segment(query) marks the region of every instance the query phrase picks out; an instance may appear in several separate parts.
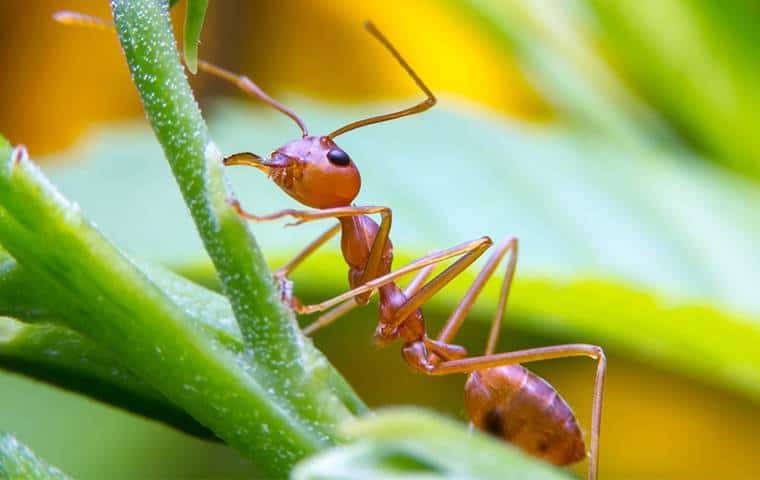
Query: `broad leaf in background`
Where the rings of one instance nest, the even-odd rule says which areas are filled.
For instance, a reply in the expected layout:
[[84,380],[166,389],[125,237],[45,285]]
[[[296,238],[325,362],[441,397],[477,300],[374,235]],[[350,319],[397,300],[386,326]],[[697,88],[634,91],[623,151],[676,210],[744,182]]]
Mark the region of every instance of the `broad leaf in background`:
[[422,410],[412,409],[390,409],[348,424],[345,432],[357,442],[347,446],[335,447],[304,461],[296,467],[291,478],[295,480],[402,480],[502,480],[569,479],[574,477],[522,453],[516,449],[478,431],[468,432],[464,426]]
[[[520,271],[557,278],[604,277],[657,291],[677,299],[702,299],[716,304],[760,313],[760,300],[754,286],[760,266],[760,257],[754,254],[760,235],[760,222],[750,206],[760,201],[760,188],[718,168],[701,165],[690,157],[654,151],[630,153],[611,144],[590,144],[562,130],[525,127],[464,104],[453,110],[445,98],[442,105],[423,115],[362,129],[339,138],[361,170],[364,185],[357,203],[387,205],[394,209],[393,237],[396,254],[415,255],[487,234],[500,238],[513,233],[521,239]],[[43,163],[69,163],[69,167],[50,169],[51,180],[66,194],[75,198],[114,240],[141,257],[173,263],[201,259],[202,249],[164,165],[155,160],[161,152],[144,127],[119,127],[119,132],[104,130],[70,153]],[[247,151],[265,154],[299,134],[288,119],[276,113],[225,103],[212,110],[210,128],[224,152]],[[295,203],[255,169],[229,170],[244,206],[257,213],[270,212]],[[287,102],[302,114],[313,131],[327,131],[352,119],[389,110],[399,105],[371,105],[343,109],[297,99]],[[280,223],[253,226],[265,249],[275,255],[293,252],[327,227],[322,224],[283,229]]]
[[468,0],[448,2],[457,14],[476,25],[493,44],[501,46],[506,58],[517,57],[525,73],[548,101],[564,114],[563,120],[614,140],[630,147],[652,144],[655,139],[670,136],[654,114],[621,80],[606,62],[593,38],[582,3],[570,0],[561,0],[550,2],[537,2],[529,0]]
[[756,2],[739,1],[717,2],[706,0],[665,0],[657,2],[586,0],[597,14],[600,36],[622,66],[657,108],[692,142],[732,168],[756,178],[760,177],[760,138],[757,134],[757,117],[760,104],[760,61],[757,54],[760,32],[757,27],[760,17],[760,5]]
[[[587,144],[560,130],[538,130],[512,124],[485,112],[472,111],[463,105],[457,111],[441,107],[427,114],[353,132],[339,139],[363,172],[364,190],[358,201],[364,204],[384,204],[395,208],[393,237],[396,254],[405,259],[488,233],[497,238],[516,233],[522,241],[517,281],[510,309],[525,328],[597,344],[760,397],[760,355],[754,346],[760,341],[758,322],[706,307],[684,305],[688,301],[756,312],[760,309],[754,287],[760,260],[753,252],[760,238],[760,224],[748,206],[760,202],[759,188],[722,171],[676,155],[622,151],[612,145]],[[50,172],[57,186],[80,203],[116,241],[141,256],[177,263],[200,258],[201,248],[169,175],[151,136],[142,127],[120,128],[120,133],[100,132],[89,144],[72,153],[72,159],[97,159],[76,167]],[[211,115],[213,134],[225,152],[248,151],[264,154],[298,134],[288,119],[266,110],[255,111],[225,103]],[[260,214],[294,203],[256,170],[242,169],[231,171],[245,207]],[[253,227],[269,258],[287,258],[325,228],[322,224],[283,230],[280,225],[258,224]],[[297,99],[288,103],[303,115],[313,131],[325,131],[368,114],[391,110],[388,104],[339,109]],[[345,287],[345,265],[336,261],[324,264],[317,279],[306,265],[297,287],[313,291]],[[440,310],[448,310],[461,298],[462,282],[434,299]],[[488,319],[489,301],[484,302],[478,318]],[[704,342],[704,338],[721,338],[721,342]],[[659,291],[660,299],[645,292]],[[498,287],[494,281],[486,297]]]
[[[525,0],[468,0],[449,2],[455,11],[479,26],[486,37],[504,49],[507,55],[516,55],[527,73],[550,101],[569,118],[625,143],[647,143],[659,138],[676,149],[683,144],[668,131],[677,131],[716,161],[756,178],[760,175],[760,141],[754,132],[760,96],[756,87],[760,81],[760,63],[756,54],[756,47],[760,38],[756,26],[760,18],[760,9],[753,1],[714,2],[707,0],[666,0],[655,2],[631,0],[604,1],[600,0],[536,2]],[[641,92],[651,104],[651,110],[636,93]],[[622,67],[626,77],[618,75],[616,67]],[[663,118],[671,123],[666,127]]]

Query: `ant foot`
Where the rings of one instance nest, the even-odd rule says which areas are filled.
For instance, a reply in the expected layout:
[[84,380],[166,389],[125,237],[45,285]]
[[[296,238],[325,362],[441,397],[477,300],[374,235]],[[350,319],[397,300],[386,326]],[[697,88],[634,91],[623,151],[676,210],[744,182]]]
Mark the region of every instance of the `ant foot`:
[[239,201],[235,198],[226,198],[226,203],[232,207],[240,217],[253,221],[261,221],[261,218],[259,216],[246,212],[242,207]]
[[293,310],[298,312],[302,305],[301,301],[293,295],[294,282],[282,275],[279,275],[275,273],[274,278],[280,292],[280,298],[282,302]]

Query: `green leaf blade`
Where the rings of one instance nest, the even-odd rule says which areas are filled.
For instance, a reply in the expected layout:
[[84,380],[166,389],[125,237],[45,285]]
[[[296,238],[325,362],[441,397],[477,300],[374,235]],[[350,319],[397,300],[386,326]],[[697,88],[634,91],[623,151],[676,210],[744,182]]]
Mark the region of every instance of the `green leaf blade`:
[[468,431],[465,426],[424,410],[409,408],[398,408],[381,411],[376,415],[346,424],[345,431],[357,443],[343,447],[336,447],[302,462],[293,473],[292,480],[350,480],[354,479],[373,480],[389,479],[440,480],[448,479],[495,480],[548,480],[571,479],[571,475],[526,455],[509,445],[478,431]]
[[197,73],[198,52],[198,48],[200,41],[200,36],[208,4],[208,0],[188,0],[183,34],[184,42],[184,56],[185,62],[188,68],[193,74]]

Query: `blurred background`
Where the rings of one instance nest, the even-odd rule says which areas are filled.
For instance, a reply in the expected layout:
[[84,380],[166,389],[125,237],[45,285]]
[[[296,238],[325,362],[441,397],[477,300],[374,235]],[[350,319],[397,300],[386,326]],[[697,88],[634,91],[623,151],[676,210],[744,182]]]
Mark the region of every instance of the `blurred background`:
[[[753,208],[760,199],[760,89],[760,4],[749,0],[616,0],[528,0],[238,1],[210,2],[199,56],[252,77],[259,85],[326,129],[420,96],[411,81],[360,28],[366,18],[376,22],[442,100],[435,113],[345,139],[355,159],[361,154],[367,202],[394,207],[394,244],[403,259],[483,234],[519,234],[524,250],[517,282],[526,271],[525,286],[505,333],[504,348],[572,341],[597,343],[609,350],[610,364],[602,441],[601,479],[759,478],[760,365],[751,363],[756,346],[727,341],[760,335],[759,256],[760,227]],[[0,3],[0,48],[6,73],[0,77],[0,131],[14,143],[25,143],[57,184],[109,234],[134,253],[169,264],[213,286],[213,280],[188,220],[174,219],[183,215],[176,189],[145,126],[140,103],[114,35],[55,25],[51,13],[64,8],[109,18],[107,2],[38,0]],[[79,478],[252,478],[254,469],[229,449],[192,439],[154,423],[5,372],[0,375],[0,429],[12,431],[47,460]],[[460,378],[428,379],[407,373],[395,347],[382,351],[372,348],[373,308],[368,307],[315,338],[370,405],[421,403],[464,419]],[[233,87],[201,74],[190,79],[217,141],[227,150],[252,149],[264,154],[296,133],[290,124],[257,106],[217,101],[221,97],[243,98]],[[589,362],[569,360],[534,367],[560,389],[588,426],[593,367]],[[309,233],[262,228],[262,242],[276,264],[309,240]],[[251,203],[272,197],[287,204],[265,180],[246,173],[234,175],[235,186]],[[319,298],[340,290],[344,274],[339,263],[326,257],[330,272],[326,287],[304,277],[300,284],[304,298]],[[462,342],[479,352],[489,311],[484,303],[462,335]],[[442,321],[457,298],[457,289],[425,310],[433,327]],[[570,284],[576,297],[541,297]],[[184,14],[182,1],[172,12],[178,36]],[[171,231],[148,242],[134,231]],[[462,182],[461,197],[451,190],[452,181]]]

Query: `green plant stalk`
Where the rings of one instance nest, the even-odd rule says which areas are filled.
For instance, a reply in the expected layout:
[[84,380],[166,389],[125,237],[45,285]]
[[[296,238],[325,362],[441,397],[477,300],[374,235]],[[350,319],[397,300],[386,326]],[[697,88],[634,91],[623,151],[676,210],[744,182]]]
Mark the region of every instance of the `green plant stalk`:
[[162,146],[208,253],[214,264],[225,294],[229,299],[250,357],[251,373],[260,384],[288,402],[316,434],[326,442],[335,441],[335,426],[351,415],[332,392],[326,380],[329,376],[328,361],[305,346],[309,341],[301,334],[292,312],[283,305],[264,259],[246,225],[228,203],[231,194],[223,174],[222,155],[208,136],[208,132],[181,66],[169,20],[167,3],[159,0],[111,0],[114,19],[125,56],[154,132]]
[[[138,377],[130,373],[112,354],[85,337],[63,326],[69,323],[65,318],[71,315],[84,315],[80,312],[65,313],[66,299],[56,288],[40,290],[35,279],[11,258],[0,252],[0,314],[16,318],[24,322],[49,322],[41,325],[26,325],[11,319],[0,318],[0,368],[20,373],[166,423],[187,433],[206,438],[210,436],[209,431],[168,401]],[[228,349],[234,352],[243,352],[241,336],[226,298],[199,286],[178,275],[159,267],[142,264],[141,269],[181,308],[197,318],[199,326]],[[354,414],[364,414],[368,410],[338,372],[331,367],[329,382],[334,391]],[[96,316],[87,322],[100,322]]]
[[0,433],[0,479],[7,480],[67,480],[71,478],[58,469],[47,464],[38,457],[26,446],[20,442],[12,435],[5,433]]
[[30,377],[76,392],[85,394],[93,398],[150,418],[154,418],[189,434],[203,438],[215,438],[213,434],[182,410],[173,405],[154,389],[122,366],[109,354],[92,341],[73,331],[61,326],[49,324],[25,324],[9,318],[0,318],[0,368],[24,374]]
[[210,429],[218,436],[253,460],[273,477],[284,477],[295,461],[327,444],[331,441],[302,420],[293,409],[250,376],[250,358],[231,351],[199,327],[197,319],[185,312],[143,272],[112,245],[83,218],[78,208],[60,195],[24,155],[12,155],[8,147],[0,146],[0,243],[35,279],[35,288],[44,291],[58,290],[57,296],[65,302],[64,318],[68,326],[96,342],[147,383]]

